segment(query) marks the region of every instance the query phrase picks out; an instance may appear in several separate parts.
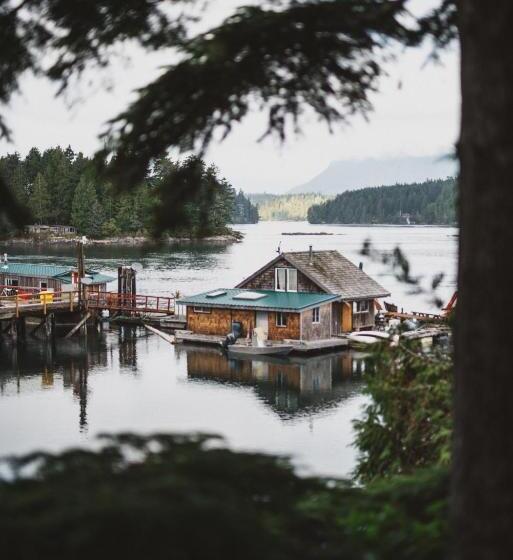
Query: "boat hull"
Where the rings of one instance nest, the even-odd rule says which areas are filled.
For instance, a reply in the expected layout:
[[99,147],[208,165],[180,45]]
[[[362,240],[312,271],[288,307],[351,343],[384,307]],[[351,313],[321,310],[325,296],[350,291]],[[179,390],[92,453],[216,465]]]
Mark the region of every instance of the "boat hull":
[[266,346],[262,347],[252,346],[243,346],[233,345],[229,346],[227,350],[229,355],[250,356],[259,356],[263,355],[276,356],[283,356],[287,355],[292,351],[293,347],[291,346]]

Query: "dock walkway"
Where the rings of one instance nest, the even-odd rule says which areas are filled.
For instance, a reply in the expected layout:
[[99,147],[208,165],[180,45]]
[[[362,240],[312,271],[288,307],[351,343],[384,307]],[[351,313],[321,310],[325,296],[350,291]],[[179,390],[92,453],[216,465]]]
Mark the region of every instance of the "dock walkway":
[[[306,354],[345,349],[349,346],[347,339],[341,338],[321,339],[323,340],[310,341],[288,340],[278,341],[274,344],[289,344],[293,346],[292,353],[299,354]],[[201,334],[196,334],[186,330],[175,330],[175,338],[177,343],[185,343],[211,345],[218,347],[221,345],[225,338],[224,336]],[[235,344],[244,346],[248,345],[247,339],[242,339]],[[268,341],[271,346],[274,341]]]

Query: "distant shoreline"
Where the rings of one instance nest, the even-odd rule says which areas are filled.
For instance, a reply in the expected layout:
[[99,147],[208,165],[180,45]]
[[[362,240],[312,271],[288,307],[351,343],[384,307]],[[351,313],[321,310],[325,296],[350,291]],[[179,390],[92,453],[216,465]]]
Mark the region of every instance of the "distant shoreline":
[[[204,237],[172,237],[170,236],[159,239],[155,239],[145,236],[127,236],[113,237],[101,239],[93,239],[87,238],[87,244],[95,246],[136,246],[166,244],[208,243],[215,244],[228,244],[241,242],[244,236],[242,233],[234,230],[233,232],[220,235]],[[60,245],[65,246],[73,245],[82,240],[81,236],[66,237],[58,236],[50,236],[40,237],[35,236],[31,237],[19,237],[0,239],[0,243],[7,245],[49,245],[56,246]]]

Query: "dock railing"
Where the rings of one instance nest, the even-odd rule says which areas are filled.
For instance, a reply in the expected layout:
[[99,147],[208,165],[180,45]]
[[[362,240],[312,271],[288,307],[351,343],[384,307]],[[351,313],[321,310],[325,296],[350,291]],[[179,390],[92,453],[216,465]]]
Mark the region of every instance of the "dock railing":
[[69,310],[73,311],[76,307],[78,303],[78,291],[61,291],[57,292],[36,290],[29,288],[16,288],[17,293],[13,295],[0,295],[0,311],[14,311],[16,316],[19,317],[21,311],[25,311],[32,310],[38,312],[42,311],[45,316],[48,310],[57,307],[61,308],[69,306]]
[[125,312],[131,314],[156,314],[175,315],[175,298],[166,296],[120,294],[116,292],[88,292],[86,299],[86,305],[88,309],[93,309]]

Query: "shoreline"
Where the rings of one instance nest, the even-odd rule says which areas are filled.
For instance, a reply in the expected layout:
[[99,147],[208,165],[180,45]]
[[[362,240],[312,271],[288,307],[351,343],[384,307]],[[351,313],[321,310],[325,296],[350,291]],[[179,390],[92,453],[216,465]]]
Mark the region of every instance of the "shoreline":
[[[223,244],[239,243],[243,241],[244,235],[240,232],[234,231],[222,235],[210,236],[202,238],[190,237],[166,237],[159,239],[154,239],[144,236],[131,236],[115,237],[100,239],[93,239],[87,238],[86,244],[94,246],[124,246],[165,245],[196,243]],[[64,246],[73,245],[83,240],[81,236],[65,237],[54,236],[50,237],[39,237],[20,237],[0,239],[1,245],[49,245],[56,246],[60,245]]]

